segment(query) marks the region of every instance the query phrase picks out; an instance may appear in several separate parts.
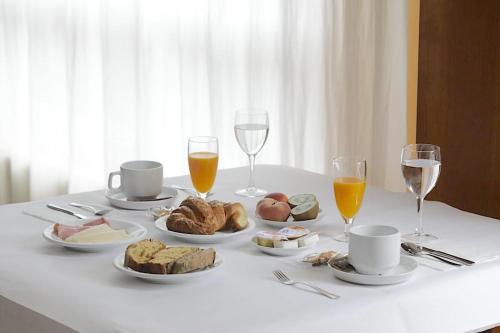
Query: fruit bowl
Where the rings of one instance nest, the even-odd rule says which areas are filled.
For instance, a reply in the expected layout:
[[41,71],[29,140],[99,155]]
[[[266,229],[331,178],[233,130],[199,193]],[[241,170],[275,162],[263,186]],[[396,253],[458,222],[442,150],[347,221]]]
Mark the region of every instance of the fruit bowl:
[[324,218],[324,214],[320,208],[318,216],[314,219],[298,221],[296,221],[290,216],[287,221],[274,221],[261,218],[256,212],[255,214],[256,220],[261,221],[259,222],[264,223],[271,227],[276,228],[281,228],[289,226],[296,226],[309,227],[317,223]]

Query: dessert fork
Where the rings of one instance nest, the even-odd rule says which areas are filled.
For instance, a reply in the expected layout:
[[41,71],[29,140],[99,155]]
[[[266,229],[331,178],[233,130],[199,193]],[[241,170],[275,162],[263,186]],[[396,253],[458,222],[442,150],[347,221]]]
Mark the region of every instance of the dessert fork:
[[278,270],[273,271],[273,272],[277,279],[282,283],[288,285],[300,284],[305,285],[315,290],[319,293],[331,299],[336,299],[340,297],[323,289],[306,282],[299,281],[295,281],[289,278],[286,274],[279,270]]
[[111,209],[97,209],[94,207],[89,205],[76,203],[69,203],[69,205],[83,209],[91,212],[98,216],[102,216],[106,214],[111,211],[113,210]]

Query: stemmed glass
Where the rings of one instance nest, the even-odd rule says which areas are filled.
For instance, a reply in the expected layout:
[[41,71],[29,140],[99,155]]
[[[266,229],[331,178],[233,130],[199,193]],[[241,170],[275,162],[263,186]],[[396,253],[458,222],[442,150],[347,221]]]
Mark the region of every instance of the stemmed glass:
[[425,196],[433,189],[439,177],[441,166],[441,158],[440,147],[432,144],[410,144],[403,147],[401,157],[401,166],[406,185],[410,191],[416,195],[417,201],[418,223],[414,233],[403,235],[404,239],[418,243],[422,243],[428,241],[438,239],[433,235],[424,233],[422,218],[422,209]]
[[250,168],[249,184],[247,188],[242,189],[235,191],[235,194],[248,197],[256,197],[266,195],[267,191],[256,187],[254,181],[254,172],[255,158],[257,154],[262,148],[267,140],[269,129],[269,122],[268,113],[262,110],[254,109],[242,110],[236,112],[234,129],[236,138],[241,149],[248,155]]
[[334,177],[333,186],[334,194],[337,207],[345,223],[344,228],[344,233],[338,235],[334,237],[337,241],[347,242],[349,238],[349,227],[353,224],[355,217],[361,206],[363,199],[366,186],[366,177],[367,167],[366,160],[356,157],[350,157],[344,156],[333,159],[333,173]]
[[207,136],[189,137],[188,146],[188,160],[190,173],[193,186],[196,190],[199,197],[205,200],[213,185],[216,177],[218,162],[218,139],[215,137]]

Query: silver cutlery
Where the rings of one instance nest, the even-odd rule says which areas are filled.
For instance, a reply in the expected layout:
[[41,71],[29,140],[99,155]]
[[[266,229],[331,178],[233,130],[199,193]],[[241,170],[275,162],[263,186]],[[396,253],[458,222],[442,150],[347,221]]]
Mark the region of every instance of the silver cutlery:
[[429,256],[434,258],[445,263],[456,266],[462,266],[462,264],[460,263],[451,261],[428,252],[423,251],[419,251],[405,243],[402,243],[401,246],[405,253],[412,256],[418,256],[416,257],[423,256]]
[[353,266],[349,264],[347,255],[339,255],[341,256],[336,256],[330,259],[329,264],[331,266],[337,269],[348,273],[355,272],[355,270]]
[[452,261],[458,262],[464,265],[469,266],[470,266],[476,263],[475,262],[470,260],[453,255],[442,251],[438,251],[409,242],[405,242],[402,244],[405,244],[412,248],[415,252],[432,254]]
[[299,281],[295,281],[289,278],[286,274],[279,270],[278,270],[273,271],[273,272],[277,279],[282,283],[286,285],[290,285],[299,284],[305,285],[315,290],[319,293],[327,297],[332,299],[336,299],[340,297],[323,289],[306,282]]
[[102,216],[113,210],[113,209],[108,208],[104,209],[98,209],[92,206],[84,204],[74,203],[69,203],[70,206],[72,206],[80,208],[88,211],[98,216]]
[[80,219],[84,219],[88,217],[70,210],[64,208],[53,204],[47,204],[47,207],[51,209],[65,213],[76,217]]
[[[184,187],[177,185],[169,185],[169,187],[179,190],[180,190],[186,193],[194,196],[198,196],[198,194],[195,189],[186,187]],[[215,193],[211,192],[208,192],[207,195],[207,197],[209,197],[213,195]]]

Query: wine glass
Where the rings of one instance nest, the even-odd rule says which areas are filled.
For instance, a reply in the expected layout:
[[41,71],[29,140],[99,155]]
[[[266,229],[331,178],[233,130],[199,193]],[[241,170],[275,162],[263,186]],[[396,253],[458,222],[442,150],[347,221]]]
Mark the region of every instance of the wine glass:
[[441,166],[441,158],[440,147],[432,144],[410,144],[403,147],[401,157],[401,166],[403,175],[407,188],[416,195],[417,201],[418,223],[414,233],[403,235],[404,239],[418,243],[422,243],[428,241],[437,239],[435,235],[427,234],[423,231],[422,216],[422,209],[425,196],[433,189],[439,177]]
[[216,137],[206,136],[189,137],[188,146],[188,160],[191,179],[193,186],[197,192],[198,196],[199,197],[205,200],[214,183],[216,177],[218,162],[218,140]]
[[333,159],[333,176],[334,174],[333,188],[336,204],[339,211],[345,223],[344,228],[344,232],[334,237],[334,239],[343,242],[347,242],[349,238],[349,230],[354,221],[355,217],[361,206],[363,199],[366,186],[366,177],[367,167],[366,160],[356,157],[343,156]]
[[257,154],[262,148],[267,140],[269,129],[269,124],[268,113],[262,110],[254,109],[237,111],[236,113],[234,129],[236,138],[241,149],[248,155],[250,168],[249,184],[247,188],[242,189],[235,191],[235,194],[248,197],[256,197],[266,195],[267,191],[256,187],[254,181],[254,172],[255,158]]

